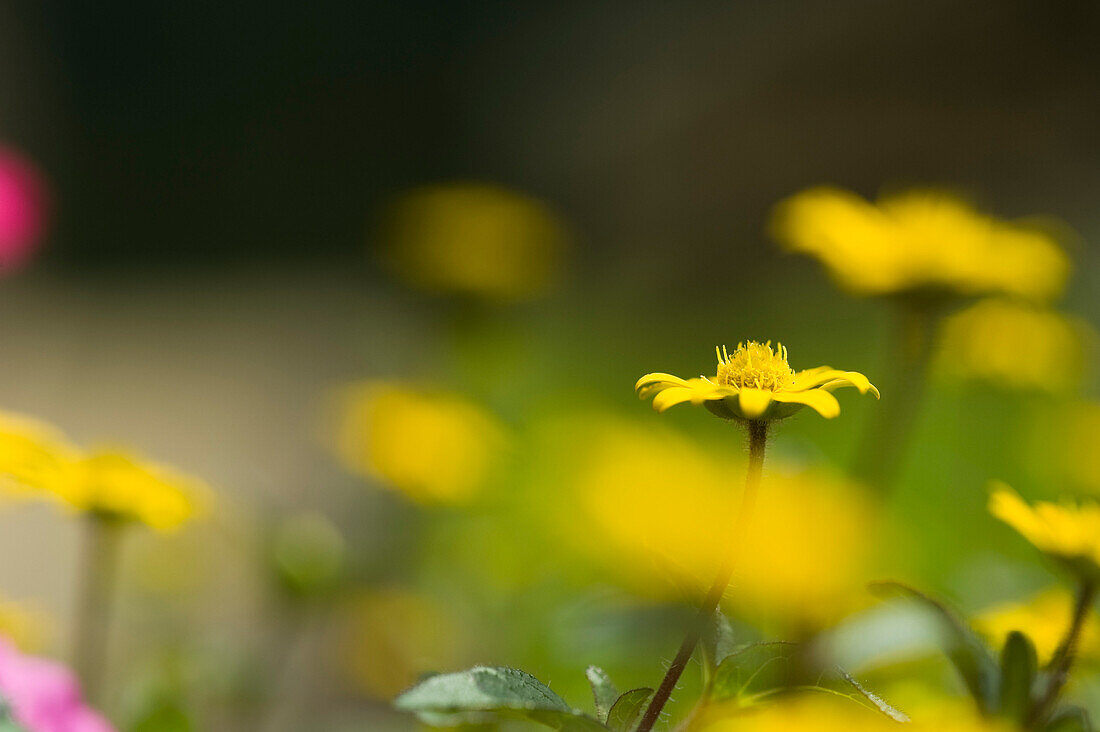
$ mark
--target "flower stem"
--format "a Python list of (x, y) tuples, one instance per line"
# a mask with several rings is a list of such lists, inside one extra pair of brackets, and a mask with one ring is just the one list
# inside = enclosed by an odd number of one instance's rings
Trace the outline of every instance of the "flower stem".
[(741, 545), (750, 522), (761, 477), (767, 438), (767, 421), (748, 421), (749, 445), (749, 461), (741, 506), (719, 571), (685, 636), (678, 652), (645, 712), (636, 732), (650, 732), (655, 724), (693, 653), (705, 629), (716, 611), (736, 567)]
[(935, 333), (939, 312), (934, 305), (922, 302), (900, 302), (897, 311), (897, 323), (890, 366), (894, 379), (888, 385), (882, 404), (875, 410), (866, 426), (856, 454), (852, 473), (857, 480), (884, 492), (891, 486), (903, 464), (905, 453), (918, 417), (925, 390), (928, 369), (933, 351)]
[(1082, 582), (1076, 600), (1073, 617), (1070, 626), (1048, 665), (1049, 681), (1043, 694), (1033, 707), (1028, 720), (1028, 728), (1032, 729), (1040, 727), (1052, 709), (1068, 679), (1069, 673), (1076, 656), (1076, 650), (1085, 621), (1096, 597), (1098, 587), (1095, 580), (1087, 579)]
[(84, 563), (75, 622), (74, 667), (82, 683), (85, 697), (92, 703), (99, 702), (100, 682), (105, 676), (104, 667), (108, 642), (112, 600), (114, 591), (122, 525), (115, 520), (93, 513), (88, 516), (85, 529)]

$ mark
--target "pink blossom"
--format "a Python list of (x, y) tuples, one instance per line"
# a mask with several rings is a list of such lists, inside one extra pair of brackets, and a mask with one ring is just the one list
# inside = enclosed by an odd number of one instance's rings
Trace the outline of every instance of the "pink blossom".
[(28, 732), (115, 732), (114, 727), (95, 711), (84, 704), (75, 675), (61, 664), (45, 659), (20, 653), (9, 640), (0, 638), (0, 694), (9, 706), (15, 721), (24, 726)]
[(44, 232), (47, 197), (44, 181), (34, 166), (21, 155), (9, 148), (0, 146), (0, 273), (16, 268), (27, 260), (39, 243)]

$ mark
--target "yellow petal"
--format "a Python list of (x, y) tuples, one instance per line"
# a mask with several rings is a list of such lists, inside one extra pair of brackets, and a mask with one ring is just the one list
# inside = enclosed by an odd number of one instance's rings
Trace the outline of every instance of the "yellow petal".
[(866, 376), (858, 372), (837, 370), (824, 367), (821, 367), (800, 372), (795, 375), (794, 382), (788, 391), (797, 391), (814, 388), (827, 384), (829, 389), (834, 389), (843, 386), (853, 386), (863, 393), (870, 391), (879, 398), (879, 390), (871, 384)]
[(655, 391), (659, 391), (669, 386), (687, 386), (687, 382), (679, 377), (665, 373), (657, 372), (644, 375), (636, 382), (635, 389), (638, 393), (640, 398), (646, 398)]
[(738, 399), (741, 412), (746, 419), (755, 419), (760, 416), (766, 411), (772, 400), (773, 396), (773, 392), (755, 388), (746, 387), (739, 390), (738, 395)]
[(675, 386), (662, 389), (653, 399), (653, 408), (659, 412), (663, 412), (671, 407), (685, 402), (694, 401), (696, 392), (691, 387), (682, 387)]
[(773, 395), (774, 400), (779, 402), (803, 404), (810, 407), (826, 418), (833, 418), (840, 414), (840, 407), (835, 397), (830, 393), (822, 389), (813, 389), (799, 392), (778, 392)]

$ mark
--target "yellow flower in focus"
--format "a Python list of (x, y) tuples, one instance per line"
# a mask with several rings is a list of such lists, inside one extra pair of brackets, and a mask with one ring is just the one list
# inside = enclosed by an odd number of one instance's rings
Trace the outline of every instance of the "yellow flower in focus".
[[(595, 561), (609, 563), (619, 578), (640, 594), (667, 598), (705, 591), (728, 544), (729, 518), (737, 509), (741, 494), (733, 477), (744, 471), (739, 463), (715, 456), (673, 432), (610, 421), (585, 431), (582, 466), (574, 482), (575, 496), (570, 502), (582, 513), (582, 521), (572, 514), (561, 519), (572, 532), (570, 540)], [(742, 561), (731, 585), (738, 611), (803, 628), (824, 626), (847, 612), (863, 596), (874, 541), (877, 515), (873, 504), (851, 485), (833, 477), (777, 469), (769, 471), (757, 502), (751, 537), (745, 542), (752, 550)]]
[(1070, 319), (1057, 312), (1005, 299), (987, 299), (947, 318), (943, 326), (939, 357), (939, 369), (947, 375), (957, 378), (979, 379), (1010, 388), (1033, 390), (1056, 394), (1071, 391), (1081, 384), (1086, 359), (1085, 340), (1090, 334), (1088, 326)]
[(1067, 501), (1061, 504), (1040, 501), (1031, 506), (1005, 484), (996, 483), (989, 502), (989, 509), (992, 514), (1012, 527), (1044, 553), (1067, 564), (1076, 571), (1092, 576), (1100, 574), (1100, 506), (1093, 502), (1083, 502), (1077, 505)]
[(826, 366), (796, 372), (788, 365), (786, 348), (779, 344), (773, 351), (770, 341), (762, 344), (751, 341), (739, 344), (732, 355), (724, 347), (716, 349), (718, 362), (715, 376), (684, 379), (665, 373), (651, 373), (640, 378), (634, 386), (640, 398), (653, 397), (653, 409), (662, 412), (675, 405), (687, 402), (697, 406), (702, 405), (716, 415), (728, 419), (757, 420), (774, 420), (788, 417), (808, 405), (825, 418), (836, 417), (840, 411), (839, 404), (831, 392), (840, 387), (853, 386), (863, 393), (870, 392), (879, 397), (878, 389), (862, 374), (849, 371), (839, 371)]
[(407, 193), (391, 207), (383, 235), (384, 254), (395, 273), (411, 284), (430, 291), (449, 292), (506, 300), (524, 299), (542, 294), (557, 281), (567, 237), (563, 226), (549, 209), (536, 199), (492, 185), (468, 183), (428, 186)]
[[(1009, 633), (1015, 630), (1025, 634), (1034, 642), (1040, 665), (1045, 665), (1051, 658), (1071, 625), (1075, 599), (1070, 592), (1061, 588), (1052, 588), (1039, 593), (1023, 602), (1007, 602), (990, 607), (974, 618), (974, 625), (976, 629), (990, 639), (997, 648), (1003, 647)], [(1095, 617), (1090, 615), (1086, 619), (1075, 651), (1078, 657), (1093, 658), (1100, 657), (1100, 627)]]
[(349, 603), (343, 614), (347, 632), (340, 634), (340, 653), (350, 677), (359, 688), (373, 698), (388, 701), (411, 685), (424, 673), (461, 665), (465, 659), (461, 650), (463, 633), (441, 604), (423, 595), (407, 590), (392, 588), (364, 591)]
[(201, 481), (164, 466), (142, 461), (122, 451), (110, 449), (81, 453), (64, 441), (59, 432), (32, 420), (4, 414), (0, 422), (0, 482), (15, 495), (44, 495), (59, 500), (74, 509), (114, 520), (140, 522), (158, 530), (173, 529), (191, 519), (204, 508), (208, 490)]
[(779, 204), (773, 217), (772, 234), (785, 248), (819, 258), (836, 283), (856, 295), (885, 295), (920, 291), (969, 296), (995, 294), (1013, 295), (1037, 301), (1048, 301), (1062, 292), (1071, 267), (1067, 255), (1051, 234), (1023, 224), (1001, 221), (977, 211), (968, 203), (948, 193), (934, 190), (915, 190), (881, 198), (876, 205), (853, 193), (831, 187), (808, 189)]
[(345, 389), (341, 399), (342, 416), (337, 437), (337, 452), (349, 470), (392, 486), (416, 502), (426, 503), (461, 504), (470, 501), (481, 491), (500, 457), (504, 442), (504, 430), (493, 415), (460, 395), (388, 382), (370, 381)]

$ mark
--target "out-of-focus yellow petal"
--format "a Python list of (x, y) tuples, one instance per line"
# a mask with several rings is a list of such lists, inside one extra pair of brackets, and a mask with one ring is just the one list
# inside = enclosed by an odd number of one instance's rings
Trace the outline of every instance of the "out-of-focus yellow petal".
[(772, 401), (775, 393), (770, 391), (754, 388), (741, 388), (738, 393), (738, 400), (740, 408), (745, 418), (750, 419), (755, 419), (763, 415)]
[(816, 411), (823, 417), (830, 419), (840, 415), (840, 405), (832, 394), (822, 389), (813, 389), (799, 392), (781, 392), (773, 394), (772, 398), (778, 402), (803, 404), (810, 407)]

